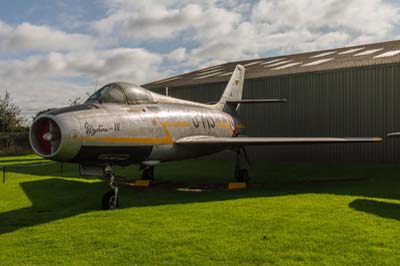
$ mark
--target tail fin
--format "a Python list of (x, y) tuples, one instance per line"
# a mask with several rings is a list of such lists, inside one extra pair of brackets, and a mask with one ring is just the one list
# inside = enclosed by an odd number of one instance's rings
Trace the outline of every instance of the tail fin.
[(218, 110), (228, 112), (230, 113), (236, 111), (237, 107), (238, 107), (238, 103), (228, 103), (230, 102), (241, 101), (242, 97), (243, 87), (245, 72), (245, 68), (241, 65), (237, 65), (228, 83), (220, 100), (213, 107)]

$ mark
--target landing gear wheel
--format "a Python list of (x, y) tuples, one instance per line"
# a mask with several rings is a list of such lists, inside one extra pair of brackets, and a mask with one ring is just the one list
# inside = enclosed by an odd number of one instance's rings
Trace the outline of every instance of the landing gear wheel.
[(102, 202), (102, 209), (105, 210), (112, 210), (117, 208), (119, 204), (118, 196), (115, 192), (114, 190), (111, 190), (109, 191), (103, 195)]
[(104, 194), (102, 200), (102, 209), (105, 210), (112, 210), (118, 207), (119, 204), (118, 199), (118, 185), (115, 180), (114, 171), (115, 173), (115, 169), (114, 167), (110, 165), (106, 165), (104, 169), (104, 177), (106, 181), (108, 181), (109, 187), (110, 185), (111, 190)]
[(241, 182), (248, 182), (250, 179), (248, 172), (248, 170), (246, 169), (240, 169), (235, 177), (236, 181)]

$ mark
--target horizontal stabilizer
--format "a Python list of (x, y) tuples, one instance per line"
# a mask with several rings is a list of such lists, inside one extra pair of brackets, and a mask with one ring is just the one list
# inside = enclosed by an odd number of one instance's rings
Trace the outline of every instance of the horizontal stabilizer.
[(388, 134), (387, 133), (387, 137), (400, 137), (400, 132), (393, 132)]
[(209, 144), (227, 146), (235, 146), (258, 145), (288, 144), (307, 144), (340, 143), (349, 143), (372, 142), (381, 142), (382, 138), (373, 137), (359, 138), (352, 138), (354, 137), (346, 138), (320, 137), (223, 137), (201, 136), (192, 136), (190, 137), (186, 137), (178, 140), (174, 143), (181, 145), (202, 145)]
[(287, 99), (241, 99), (243, 100), (231, 101), (227, 101), (227, 103), (244, 104), (249, 104), (266, 103), (286, 103), (287, 101)]

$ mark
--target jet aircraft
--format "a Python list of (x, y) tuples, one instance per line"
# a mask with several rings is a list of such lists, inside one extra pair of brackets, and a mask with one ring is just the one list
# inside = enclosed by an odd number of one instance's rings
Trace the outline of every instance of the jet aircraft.
[(234, 177), (239, 182), (248, 182), (248, 171), (240, 166), (240, 155), (242, 151), (247, 159), (244, 147), (248, 145), (277, 145), (282, 144), (379, 142), (382, 138), (286, 137), (249, 137), (245, 135), (245, 128), (236, 115), (241, 104), (282, 102), (286, 100), (272, 99), (262, 99), (246, 100), (242, 98), (245, 69), (242, 65), (237, 65), (219, 101), (214, 104), (203, 104), (161, 95), (132, 84), (123, 82), (111, 83), (101, 88), (88, 98), (84, 104), (57, 109), (44, 114), (35, 119), (30, 130), (30, 142), (35, 153), (45, 158), (56, 161), (78, 163), (82, 175), (101, 176), (109, 183), (111, 190), (102, 197), (102, 209), (115, 209), (118, 205), (118, 188), (114, 172), (116, 165), (126, 166), (132, 164), (140, 164), (143, 179), (154, 179), (154, 166), (161, 162), (188, 159), (215, 153), (227, 149), (234, 151), (236, 155)]

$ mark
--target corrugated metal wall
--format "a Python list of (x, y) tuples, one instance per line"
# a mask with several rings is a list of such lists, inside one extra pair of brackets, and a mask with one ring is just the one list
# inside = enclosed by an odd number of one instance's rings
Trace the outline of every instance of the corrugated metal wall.
[[(286, 98), (288, 103), (247, 105), (241, 106), (240, 115), (241, 120), (248, 126), (248, 136), (335, 136), (339, 137), (352, 136), (385, 136), (388, 132), (400, 131), (400, 107), (398, 103), (400, 99), (400, 64), (384, 65), (315, 73), (310, 73), (261, 79), (245, 80), (244, 98), (254, 99), (261, 98)], [(334, 144), (312, 145), (296, 145), (248, 147), (249, 154), (252, 159), (274, 161), (307, 161), (390, 162), (400, 160), (400, 140), (392, 139), (387, 139), (381, 144)], [(218, 100), (226, 84), (219, 84), (169, 88), (169, 95), (174, 97), (202, 102), (210, 102)], [(220, 158), (226, 158), (226, 153), (216, 156)]]

